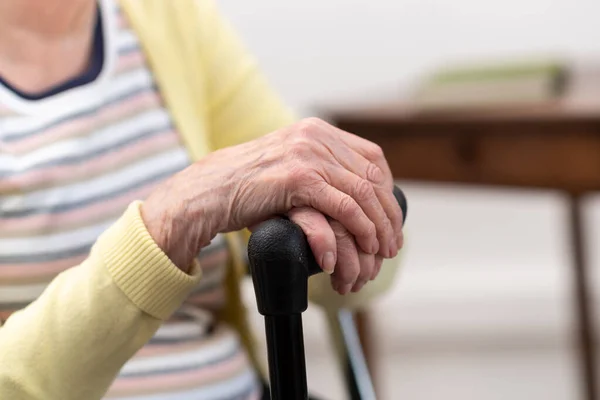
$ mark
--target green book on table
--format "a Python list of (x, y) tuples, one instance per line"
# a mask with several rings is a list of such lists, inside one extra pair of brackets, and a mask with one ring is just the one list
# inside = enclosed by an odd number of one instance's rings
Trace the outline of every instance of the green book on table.
[(564, 92), (567, 82), (567, 69), (564, 63), (557, 61), (548, 62), (510, 63), (491, 65), (475, 65), (441, 69), (434, 73), (419, 86), (412, 100), (416, 108), (426, 110), (482, 107), (542, 103), (557, 98)]

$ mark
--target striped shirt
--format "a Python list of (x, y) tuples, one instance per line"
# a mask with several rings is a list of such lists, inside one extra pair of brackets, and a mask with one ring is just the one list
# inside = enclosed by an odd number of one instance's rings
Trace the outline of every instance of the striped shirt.
[[(94, 80), (58, 91), (42, 98), (28, 98), (0, 83), (0, 319), (5, 320), (10, 314), (34, 301), (57, 274), (82, 262), (100, 233), (116, 221), (131, 201), (145, 198), (160, 182), (191, 164), (188, 155), (165, 107), (135, 35), (112, 0), (101, 1), (96, 43), (101, 43), (101, 66)], [(260, 398), (261, 390), (254, 372), (235, 332), (214, 319), (213, 312), (220, 309), (226, 300), (223, 281), (229, 256), (224, 237), (218, 236), (199, 255), (204, 277), (184, 305), (124, 367), (109, 391), (107, 399), (198, 399), (241, 400)]]

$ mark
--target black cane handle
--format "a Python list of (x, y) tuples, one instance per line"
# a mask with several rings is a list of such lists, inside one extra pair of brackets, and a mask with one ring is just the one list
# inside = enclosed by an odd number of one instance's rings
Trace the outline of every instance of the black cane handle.
[[(262, 315), (283, 315), (301, 313), (305, 311), (308, 305), (307, 295), (308, 278), (313, 275), (322, 272), (312, 253), (306, 237), (299, 226), (287, 219), (277, 218), (264, 222), (252, 233), (248, 246), (248, 253), (253, 282), (259, 311)], [(407, 213), (407, 199), (401, 190), (396, 185), (393, 192), (400, 206), (405, 220)]]

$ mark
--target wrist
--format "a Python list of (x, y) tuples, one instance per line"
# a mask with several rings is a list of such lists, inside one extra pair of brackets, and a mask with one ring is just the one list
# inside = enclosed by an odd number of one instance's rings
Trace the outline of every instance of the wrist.
[[(224, 186), (223, 178), (217, 178), (218, 174), (212, 170), (209, 156), (176, 174), (164, 183), (148, 197), (141, 207), (141, 215), (150, 234), (156, 243), (171, 260), (176, 265), (186, 273), (201, 249), (209, 244), (212, 239), (221, 231), (226, 220), (223, 204), (228, 202), (223, 200), (222, 190)], [(202, 182), (200, 187), (191, 183)]]
[(188, 210), (184, 207), (179, 207), (167, 206), (163, 204), (157, 204), (153, 199), (149, 198), (148, 201), (143, 203), (140, 210), (142, 218), (150, 235), (158, 246), (177, 267), (185, 273), (189, 273), (189, 270), (202, 247), (210, 242), (210, 237), (208, 240), (204, 239), (201, 224), (198, 218), (188, 214)]

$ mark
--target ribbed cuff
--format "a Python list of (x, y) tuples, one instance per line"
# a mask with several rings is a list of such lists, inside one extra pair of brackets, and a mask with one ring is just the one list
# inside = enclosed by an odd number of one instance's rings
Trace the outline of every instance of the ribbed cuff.
[(137, 201), (130, 204), (123, 216), (101, 236), (96, 244), (95, 249), (103, 260), (116, 285), (125, 293), (134, 304), (147, 313), (159, 319), (166, 320), (182, 303), (199, 281), (201, 276), (201, 268), (196, 260), (190, 270), (189, 275), (177, 268), (163, 251), (157, 245), (147, 230), (140, 213), (141, 202)]

